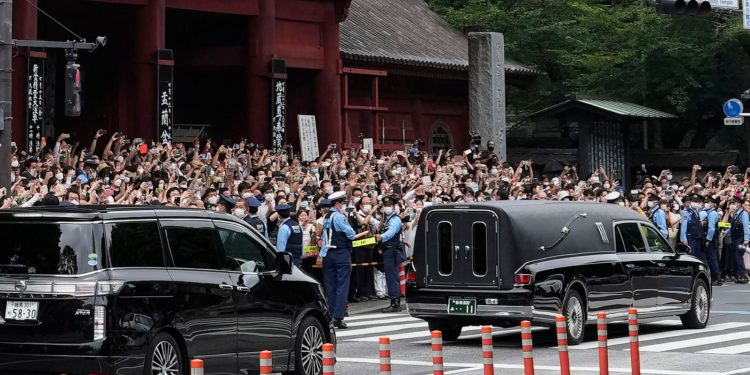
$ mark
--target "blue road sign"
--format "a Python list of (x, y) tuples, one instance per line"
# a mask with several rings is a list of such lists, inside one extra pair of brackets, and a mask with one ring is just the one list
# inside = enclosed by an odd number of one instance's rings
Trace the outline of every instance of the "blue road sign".
[(723, 106), (723, 110), (727, 118), (728, 117), (739, 117), (744, 109), (742, 102), (738, 99), (729, 99)]

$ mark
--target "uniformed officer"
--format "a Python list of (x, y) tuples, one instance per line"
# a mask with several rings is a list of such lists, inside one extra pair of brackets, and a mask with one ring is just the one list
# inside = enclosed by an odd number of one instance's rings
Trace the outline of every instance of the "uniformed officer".
[(661, 207), (661, 203), (659, 197), (655, 194), (650, 194), (648, 200), (647, 204), (649, 208), (649, 218), (656, 226), (665, 239), (669, 239), (669, 235), (666, 217), (666, 213)]
[(688, 198), (689, 205), (684, 212), (680, 233), (680, 241), (689, 247), (692, 254), (697, 257), (703, 259), (702, 249), (703, 235), (702, 216), (706, 214), (701, 209), (701, 204), (702, 200), (699, 195), (694, 195)]
[(258, 213), (259, 208), (262, 203), (256, 198), (251, 196), (247, 199), (248, 209), (249, 215), (245, 217), (245, 221), (254, 228), (261, 234), (268, 239), (268, 235), (265, 223), (259, 218)]
[(284, 204), (276, 207), (276, 211), (281, 219), (281, 220), (277, 237), (277, 251), (282, 252), (289, 252), (292, 256), (294, 264), (299, 267), (301, 264), (303, 249), (303, 234), (302, 229), (298, 222), (290, 217), (291, 206)]
[(708, 264), (712, 277), (712, 285), (717, 286), (724, 285), (720, 280), (720, 270), (718, 260), (718, 242), (719, 234), (718, 223), (720, 218), (715, 206), (719, 205), (719, 200), (710, 196), (705, 198), (705, 205), (704, 210), (706, 218), (705, 236), (705, 240), (703, 244), (703, 261)]
[(746, 210), (742, 207), (744, 200), (740, 198), (735, 198), (730, 205), (730, 220), (731, 226), (729, 233), (731, 240), (732, 252), (735, 257), (735, 264), (738, 274), (737, 283), (748, 283), (747, 272), (744, 263), (744, 250), (740, 249), (740, 245), (747, 246), (750, 239), (750, 216)]
[(405, 259), (404, 250), (401, 236), (402, 232), (402, 222), (395, 209), (395, 205), (398, 200), (393, 197), (385, 197), (383, 200), (383, 212), (385, 216), (383, 233), (376, 235), (376, 239), (379, 243), (383, 255), (383, 259), (388, 295), (391, 300), (390, 306), (382, 310), (384, 313), (397, 312), (401, 311), (400, 299), (402, 298), (401, 293), (399, 273), (400, 267)]
[(351, 262), (352, 242), (358, 236), (348, 222), (344, 212), (345, 205), (343, 203), (346, 196), (345, 192), (339, 191), (329, 195), (328, 199), (332, 205), (324, 219), (323, 226), (321, 256), (323, 260), (324, 283), (334, 322), (334, 328), (345, 329), (349, 327), (343, 322), (346, 310), (352, 264)]
[(229, 213), (231, 213), (233, 208), (237, 204), (235, 200), (223, 194), (220, 194), (219, 205), (217, 206), (218, 212)]

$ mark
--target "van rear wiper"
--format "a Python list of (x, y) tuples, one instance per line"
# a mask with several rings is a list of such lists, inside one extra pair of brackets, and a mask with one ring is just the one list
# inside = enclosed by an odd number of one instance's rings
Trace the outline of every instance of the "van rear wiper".
[(578, 213), (570, 218), (563, 227), (560, 232), (562, 233), (561, 237), (556, 240), (553, 244), (547, 247), (545, 246), (540, 246), (538, 250), (544, 251), (551, 250), (558, 246), (567, 236), (570, 232), (570, 228), (573, 223), (580, 218), (585, 218), (588, 216), (587, 213)]

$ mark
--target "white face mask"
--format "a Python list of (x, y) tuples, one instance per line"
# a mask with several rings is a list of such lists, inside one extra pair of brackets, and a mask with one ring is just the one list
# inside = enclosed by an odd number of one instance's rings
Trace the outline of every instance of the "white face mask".
[(79, 202), (76, 200), (70, 200), (69, 203), (70, 203), (77, 206), (79, 205)]
[(325, 188), (325, 192), (328, 194), (330, 194), (334, 192), (333, 187), (334, 186), (328, 186)]
[(362, 207), (362, 211), (369, 214), (370, 213), (372, 209), (372, 205), (365, 205)]
[(244, 209), (240, 208), (239, 209), (235, 209), (233, 213), (236, 217), (240, 218), (244, 218), (246, 216), (245, 211)]
[(394, 207), (388, 206), (383, 208), (383, 211), (385, 215), (391, 215), (394, 211)]
[(700, 208), (701, 207), (700, 203), (691, 203), (691, 208), (696, 209), (696, 210)]
[(651, 201), (647, 202), (647, 204), (649, 208), (653, 208), (655, 206), (655, 202), (654, 201)]
[(122, 184), (122, 180), (118, 180), (120, 179), (116, 180), (115, 180), (113, 184), (114, 184), (115, 187), (120, 187)]
[(212, 197), (208, 197), (208, 203), (212, 205), (216, 205), (218, 202), (219, 201), (219, 197), (217, 196), (210, 196)]
[(289, 194), (291, 191), (290, 187), (286, 186), (285, 185), (284, 189), (283, 189), (286, 194)]
[(264, 196), (267, 202), (268, 201), (272, 201), (274, 197), (275, 196), (271, 193), (267, 193), (269, 194), (265, 194), (265, 196)]
[(252, 196), (252, 194), (248, 192), (245, 193), (243, 193), (242, 196), (245, 200), (246, 199)]
[(603, 184), (604, 189), (608, 189), (612, 186), (608, 183), (604, 183), (606, 184)]
[(353, 200), (353, 202), (355, 205), (361, 201), (361, 197), (354, 197)]
[(59, 181), (61, 181), (64, 177), (63, 173), (59, 172), (55, 175), (55, 178)]
[(137, 168), (137, 173), (139, 174), (143, 174), (144, 170), (143, 168)]

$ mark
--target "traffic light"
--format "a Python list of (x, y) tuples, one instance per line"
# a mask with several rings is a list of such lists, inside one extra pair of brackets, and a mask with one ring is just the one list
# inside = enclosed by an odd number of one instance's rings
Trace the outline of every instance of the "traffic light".
[(705, 16), (711, 13), (711, 5), (709, 1), (703, 0), (656, 0), (656, 8), (658, 13), (667, 14), (701, 16)]
[(82, 103), (81, 93), (82, 89), (82, 73), (80, 65), (72, 61), (68, 61), (66, 66), (65, 81), (65, 114), (69, 117), (80, 117), (81, 113)]

